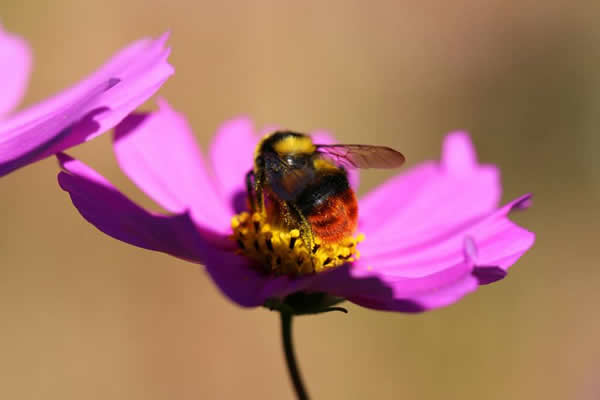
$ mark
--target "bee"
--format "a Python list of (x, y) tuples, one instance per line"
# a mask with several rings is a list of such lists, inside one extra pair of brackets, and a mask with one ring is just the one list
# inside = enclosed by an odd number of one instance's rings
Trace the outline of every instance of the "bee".
[(348, 170), (355, 168), (399, 168), (405, 161), (405, 157), (399, 152), (388, 147), (368, 145), (342, 144), (314, 144), (309, 135), (288, 131), (277, 131), (265, 137), (257, 146), (254, 158), (254, 167), (246, 174), (246, 182), (249, 204), (252, 212), (261, 212), (265, 210), (272, 223), (281, 225), (291, 229), (298, 229), (307, 248), (315, 250), (315, 238), (324, 243), (333, 243), (351, 235), (356, 230), (358, 219), (358, 202), (348, 180)]

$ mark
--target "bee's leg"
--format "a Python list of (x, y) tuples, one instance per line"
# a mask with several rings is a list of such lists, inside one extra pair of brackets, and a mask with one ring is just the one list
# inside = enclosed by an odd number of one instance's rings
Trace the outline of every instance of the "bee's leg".
[(245, 177), (248, 200), (251, 211), (254, 212), (256, 211), (257, 201), (256, 194), (257, 196), (256, 190), (255, 180), (255, 175), (253, 170), (249, 170)]
[(254, 174), (253, 175), (254, 179), (255, 199), (255, 203), (257, 210), (257, 211), (262, 212), (264, 208), (263, 186), (264, 182), (264, 174), (259, 174), (258, 176)]
[[(294, 216), (297, 222), (300, 226), (300, 231), (302, 239), (306, 246), (310, 250), (311, 254), (315, 247), (314, 235), (310, 224), (307, 219), (297, 206), (293, 202), (286, 202), (287, 207)], [(312, 256), (311, 258), (311, 264), (312, 262)], [(314, 269), (314, 263), (313, 266)]]

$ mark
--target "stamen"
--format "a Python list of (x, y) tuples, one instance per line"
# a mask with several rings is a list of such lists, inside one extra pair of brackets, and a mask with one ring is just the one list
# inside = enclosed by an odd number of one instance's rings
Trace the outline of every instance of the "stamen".
[(245, 212), (232, 218), (231, 224), (233, 231), (231, 238), (237, 242), (238, 248), (237, 252), (249, 258), (256, 269), (264, 273), (275, 275), (300, 275), (316, 273), (351, 262), (359, 257), (359, 253), (356, 248), (357, 243), (364, 239), (364, 235), (360, 234), (355, 237), (345, 237), (335, 243), (323, 243), (319, 237), (312, 237), (313, 245), (311, 249), (304, 242), (304, 238), (299, 229), (289, 230), (283, 227), (271, 226), (265, 216), (259, 213), (250, 214)]
[(290, 233), (291, 238), (290, 239), (289, 245), (289, 249), (293, 249), (297, 239), (299, 238), (300, 234), (299, 230), (297, 229), (293, 229)]
[(256, 217), (258, 216), (258, 214), (254, 214), (252, 218), (253, 223), (255, 232), (257, 232), (259, 231), (260, 223), (260, 218)]

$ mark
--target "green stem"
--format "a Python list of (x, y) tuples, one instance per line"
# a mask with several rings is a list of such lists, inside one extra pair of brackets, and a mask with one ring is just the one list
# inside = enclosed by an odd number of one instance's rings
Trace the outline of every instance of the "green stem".
[(297, 364), (294, 352), (292, 340), (291, 325), (293, 314), (285, 312), (280, 312), (281, 320), (282, 338), (286, 362), (288, 369), (298, 400), (308, 400), (309, 398), (303, 384)]

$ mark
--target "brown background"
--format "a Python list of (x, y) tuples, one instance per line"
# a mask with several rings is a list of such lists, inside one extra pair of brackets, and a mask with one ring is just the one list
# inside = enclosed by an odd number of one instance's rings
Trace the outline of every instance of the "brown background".
[[(471, 132), (481, 160), (502, 167), (505, 201), (529, 190), (535, 194), (535, 206), (514, 219), (538, 234), (536, 246), (514, 267), (506, 280), (485, 288), (446, 309), (416, 316), (376, 312), (349, 305), (350, 315), (333, 314), (296, 320), (295, 332), (301, 365), (312, 395), (318, 399), (600, 399), (600, 346), (598, 241), (600, 177), (596, 159), (600, 143), (600, 2), (574, 1), (329, 1), (229, 1), (219, 5), (204, 1), (159, 0), (49, 1), (1, 0), (0, 16), (6, 29), (22, 34), (34, 47), (35, 67), (25, 105), (39, 100), (80, 79), (131, 40), (172, 29), (172, 62), (177, 71), (160, 93), (187, 115), (204, 149), (219, 123), (241, 113), (249, 114), (260, 124), (273, 123), (299, 130), (327, 127), (343, 141), (388, 144), (403, 150), (411, 164), (437, 157), (444, 133), (461, 127)], [(243, 310), (227, 301), (198, 266), (132, 247), (100, 234), (78, 215), (56, 183), (57, 166), (52, 158), (9, 175), (0, 181), (0, 397), (8, 399), (133, 399), (292, 398), (280, 348), (277, 315), (261, 309)], [(73, 151), (144, 205), (158, 209), (118, 171), (106, 135)], [(363, 173), (362, 193), (384, 179), (387, 174)]]

